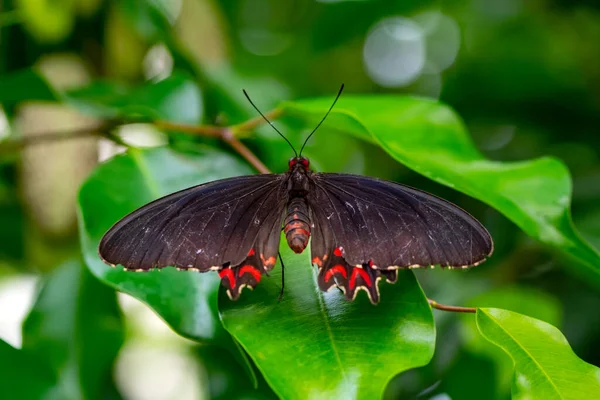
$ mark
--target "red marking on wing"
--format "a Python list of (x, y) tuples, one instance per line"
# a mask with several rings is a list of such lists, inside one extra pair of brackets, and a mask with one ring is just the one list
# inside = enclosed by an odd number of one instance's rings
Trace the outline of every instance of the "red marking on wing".
[(255, 252), (254, 248), (251, 248), (247, 255), (247, 257), (253, 256), (255, 253)]
[(373, 267), (374, 265), (374, 264), (373, 260), (369, 260), (369, 265), (368, 263), (369, 267)]
[(240, 276), (244, 274), (245, 273), (249, 273), (254, 277), (258, 284), (259, 281), (260, 283), (261, 278), (261, 274), (259, 270), (257, 270), (254, 266), (248, 265), (244, 265), (244, 266), (240, 268), (239, 274)]
[(343, 251), (342, 247), (338, 247), (333, 251), (335, 252), (333, 252), (335, 256), (342, 257), (342, 249)]
[(312, 263), (318, 265), (320, 267), (322, 267), (323, 262), (322, 261), (319, 257), (314, 257), (312, 261)]
[(327, 271), (324, 278), (325, 282), (328, 282), (335, 273), (340, 273), (346, 280), (347, 276), (346, 269), (340, 264), (338, 264), (333, 267)]
[(235, 276), (233, 270), (230, 268), (226, 268), (218, 272), (221, 279), (225, 278), (225, 277), (229, 279), (230, 288), (234, 288), (235, 284)]
[(352, 273), (349, 284), (350, 290), (353, 290), (356, 285), (356, 279), (359, 274), (361, 277), (370, 288), (372, 284), (371, 280), (367, 272), (361, 268), (355, 267), (352, 272)]

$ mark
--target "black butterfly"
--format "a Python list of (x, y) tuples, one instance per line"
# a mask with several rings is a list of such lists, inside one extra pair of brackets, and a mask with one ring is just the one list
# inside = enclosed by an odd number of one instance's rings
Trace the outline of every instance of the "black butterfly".
[[(484, 227), (473, 217), (455, 205), (435, 196), (400, 184), (363, 176), (314, 172), (309, 169), (309, 161), (301, 156), (302, 148), (300, 154), (290, 159), (287, 173), (236, 177), (207, 183), (177, 192), (150, 203), (133, 212), (115, 224), (102, 238), (99, 247), (100, 257), (110, 265), (122, 264), (127, 270), (142, 271), (169, 266), (201, 272), (213, 270), (218, 272), (230, 298), (236, 300), (244, 287), (254, 288), (275, 265), (278, 253), (282, 226), (289, 247), (298, 254), (306, 248), (311, 237), (311, 260), (319, 268), (318, 285), (324, 292), (336, 286), (342, 290), (348, 300), (353, 300), (360, 289), (366, 291), (372, 303), (379, 302), (378, 281), (383, 278), (393, 284), (397, 279), (397, 269), (425, 267), (437, 264), (443, 267), (466, 268), (482, 263), (493, 251), (492, 238)], [(309, 136), (319, 127), (335, 103), (329, 111)]]

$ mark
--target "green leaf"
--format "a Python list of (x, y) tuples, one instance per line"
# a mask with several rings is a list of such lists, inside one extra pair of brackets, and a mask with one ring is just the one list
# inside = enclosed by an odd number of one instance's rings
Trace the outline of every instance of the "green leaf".
[(36, 354), (28, 351), (16, 349), (0, 339), (0, 391), (6, 398), (23, 399), (39, 399), (48, 398), (56, 382), (56, 376), (50, 367)]
[(23, 325), (23, 349), (36, 353), (55, 370), (58, 377), (58, 386), (55, 391), (63, 398), (68, 399), (84, 398), (97, 400), (107, 394), (104, 390), (110, 387), (112, 366), (123, 341), (123, 335), (119, 310), (114, 292), (93, 277), (80, 261), (71, 261), (55, 269), (47, 278), (34, 306)]
[[(559, 301), (547, 293), (531, 287), (517, 286), (505, 286), (490, 290), (469, 300), (467, 305), (475, 307), (490, 307), (501, 308), (533, 317), (556, 326), (560, 326), (562, 319), (562, 309)], [(479, 332), (475, 319), (471, 314), (461, 316), (460, 332), (463, 340), (464, 351), (475, 356), (481, 357), (485, 360), (493, 362), (495, 366), (494, 387), (497, 394), (494, 398), (505, 398), (510, 394), (513, 371), (513, 366), (509, 357), (500, 349), (490, 345)]]
[(322, 293), (317, 286), (315, 271), (311, 266), (308, 249), (301, 255), (296, 255), (284, 244), (281, 250), (285, 265), (285, 292), (281, 302), (277, 301), (281, 285), (281, 269), (277, 268), (251, 292), (245, 292), (238, 302), (232, 302), (225, 296), (220, 296), (219, 305), (224, 326), (244, 347), (275, 392), (283, 399), (319, 397), (329, 398), (380, 398), (389, 380), (402, 371), (427, 364), (433, 356), (435, 333), (431, 311), (424, 295), (411, 271), (400, 271), (396, 285), (380, 283), (382, 302), (374, 307), (362, 292), (354, 302), (347, 302), (339, 292)]
[[(568, 265), (600, 285), (600, 254), (580, 237), (572, 223), (570, 215), (570, 205), (572, 185), (568, 170), (563, 163), (556, 159), (547, 157), (521, 162), (497, 162), (486, 159), (475, 147), (461, 121), (450, 108), (434, 101), (416, 98), (396, 96), (343, 96), (324, 125), (328, 127), (377, 143), (398, 161), (426, 177), (472, 196), (494, 207), (510, 219), (529, 235), (579, 261)], [(330, 97), (283, 104), (284, 113), (295, 119), (314, 124), (321, 119), (331, 102)]]
[[(486, 307), (501, 308), (507, 310), (520, 313), (540, 320), (552, 325), (560, 326), (562, 321), (562, 310), (560, 302), (555, 298), (547, 293), (533, 287), (517, 286), (507, 286), (492, 289), (482, 294), (469, 299), (466, 305), (479, 308)], [(467, 345), (472, 351), (476, 352), (483, 351), (485, 354), (489, 348), (485, 342), (481, 340), (474, 320), (471, 315), (462, 315), (462, 333)]]
[(487, 340), (500, 347), (513, 359), (515, 370), (512, 392), (514, 399), (567, 399), (600, 398), (600, 369), (583, 361), (577, 357), (560, 331), (551, 325), (536, 319), (505, 310), (490, 308), (478, 308), (476, 317), (478, 329)]

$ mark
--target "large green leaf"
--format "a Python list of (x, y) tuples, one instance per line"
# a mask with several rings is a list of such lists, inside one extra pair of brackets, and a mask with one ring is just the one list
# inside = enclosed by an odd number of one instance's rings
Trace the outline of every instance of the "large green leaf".
[(121, 267), (112, 268), (103, 263), (98, 256), (97, 247), (103, 234), (119, 219), (135, 209), (157, 198), (178, 190), (212, 180), (249, 173), (250, 169), (232, 156), (212, 149), (203, 149), (196, 154), (182, 155), (165, 148), (149, 150), (130, 149), (127, 154), (119, 155), (97, 168), (82, 187), (79, 196), (81, 241), (85, 260), (92, 273), (105, 283), (142, 301), (151, 307), (181, 335), (199, 340), (218, 340), (223, 333), (216, 306), (219, 281), (217, 274), (202, 274), (181, 272), (171, 268), (143, 273), (125, 272)]
[[(561, 326), (562, 308), (556, 298), (545, 292), (531, 287), (517, 286), (504, 286), (504, 287), (492, 289), (469, 300), (466, 305), (477, 307), (491, 307), (500, 308), (527, 315), (556, 326)], [(471, 314), (464, 314), (461, 319), (460, 331), (463, 341), (463, 351), (475, 357), (481, 357), (482, 361), (493, 362), (494, 366), (494, 384), (492, 388), (497, 394), (492, 398), (505, 398), (510, 395), (513, 372), (512, 362), (502, 350), (497, 347), (489, 345), (479, 332), (475, 319)], [(470, 380), (470, 376), (462, 376), (463, 383)]]
[(68, 262), (54, 270), (47, 278), (34, 306), (23, 326), (23, 349), (39, 355), (58, 375), (58, 382), (55, 392), (65, 399), (75, 399), (79, 398), (98, 399), (107, 396), (111, 387), (112, 365), (123, 340), (123, 336), (120, 318), (115, 292), (93, 277), (81, 262)]
[[(600, 254), (580, 237), (573, 225), (570, 217), (571, 181), (568, 170), (560, 160), (548, 157), (522, 162), (497, 162), (486, 159), (474, 146), (461, 121), (451, 109), (437, 102), (424, 99), (395, 96), (343, 96), (324, 125), (332, 129), (339, 130), (378, 144), (397, 160), (421, 174), (483, 201), (503, 213), (529, 235), (574, 258), (580, 262), (568, 264), (577, 272), (583, 273), (596, 283), (600, 284)], [(296, 120), (313, 124), (321, 118), (331, 102), (330, 98), (285, 103), (282, 108), (286, 114)]]
[(239, 301), (232, 302), (224, 296), (220, 297), (219, 305), (223, 322), (226, 328), (241, 344), (251, 356), (269, 384), (280, 397), (288, 399), (321, 398), (380, 398), (389, 380), (400, 372), (427, 364), (433, 355), (435, 336), (432, 314), (425, 297), (411, 271), (401, 271), (396, 285), (380, 283), (382, 302), (376, 306), (371, 305), (364, 293), (360, 293), (355, 302), (347, 302), (339, 291), (323, 294), (317, 286), (315, 272), (310, 264), (309, 249), (298, 257), (285, 244), (281, 249), (285, 264), (285, 292), (281, 302), (277, 301), (281, 285), (281, 268), (276, 268), (269, 279), (264, 279), (252, 293), (245, 292)]
[(600, 369), (583, 361), (577, 357), (560, 331), (551, 325), (536, 319), (505, 310), (490, 308), (478, 308), (477, 313), (477, 325), (482, 335), (488, 340), (503, 349), (513, 359), (515, 370), (512, 392), (514, 399), (574, 399), (591, 399), (600, 398)]

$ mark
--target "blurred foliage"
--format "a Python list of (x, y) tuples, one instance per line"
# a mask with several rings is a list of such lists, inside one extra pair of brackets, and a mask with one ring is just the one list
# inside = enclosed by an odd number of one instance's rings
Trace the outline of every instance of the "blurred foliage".
[[(306, 396), (312, 387), (330, 395), (335, 390), (358, 391), (357, 397), (381, 393), (389, 378), (404, 370), (388, 384), (384, 398), (507, 398), (580, 398), (597, 390), (600, 359), (600, 300), (598, 285), (600, 233), (600, 165), (598, 156), (600, 113), (600, 7), (596, 2), (547, 0), (533, 2), (469, 0), (456, 1), (232, 0), (135, 1), (131, 0), (1, 0), (0, 11), (0, 276), (39, 276), (40, 291), (23, 326), (22, 344), (0, 341), (0, 393), (11, 393), (13, 398), (120, 398), (123, 390), (113, 380), (123, 338), (134, 341), (123, 328), (113, 288), (132, 295), (150, 306), (179, 334), (203, 343), (193, 354), (206, 370), (204, 396), (212, 398), (262, 398)], [(113, 123), (150, 121), (155, 118), (195, 124), (238, 124), (256, 115), (240, 91), (245, 87), (263, 112), (279, 106), (285, 115), (275, 123), (297, 147), (322, 115), (342, 81), (347, 92), (305, 150), (315, 170), (372, 175), (419, 187), (455, 202), (481, 220), (495, 238), (496, 250), (490, 262), (467, 272), (418, 271), (394, 286), (382, 286), (383, 302), (374, 309), (359, 298), (355, 304), (338, 303), (338, 294), (317, 295), (305, 258), (286, 255), (286, 296), (278, 306), (279, 271), (235, 304), (220, 298), (216, 274), (186, 274), (168, 269), (141, 275), (108, 268), (96, 256), (96, 244), (105, 230), (121, 216), (160, 195), (209, 180), (253, 172), (230, 148), (215, 139), (170, 132), (167, 147), (130, 150), (97, 167), (79, 192), (79, 231), (50, 235), (33, 210), (60, 207), (55, 196), (24, 196), (24, 183), (30, 179), (20, 149), (37, 146), (30, 124), (22, 124), (24, 111), (57, 104), (110, 124), (98, 131), (100, 156), (128, 140)], [(274, 171), (283, 172), (292, 150), (266, 125), (242, 139)], [(427, 296), (443, 303), (480, 307), (477, 316), (435, 313), (435, 332), (420, 284)], [(90, 161), (84, 150), (52, 159), (83, 172)], [(60, 129), (52, 115), (35, 114), (35, 132), (52, 133)], [(89, 84), (78, 81), (74, 70), (85, 70)], [(0, 304), (3, 314), (13, 310), (11, 302)]]
[(72, 261), (58, 267), (48, 275), (34, 305), (23, 326), (23, 351), (29, 351), (40, 355), (48, 365), (52, 366), (58, 377), (58, 382), (53, 394), (64, 399), (99, 399), (114, 396), (114, 388), (111, 384), (111, 372), (114, 360), (123, 340), (123, 336), (120, 312), (117, 305), (115, 292), (98, 282), (81, 262)]

